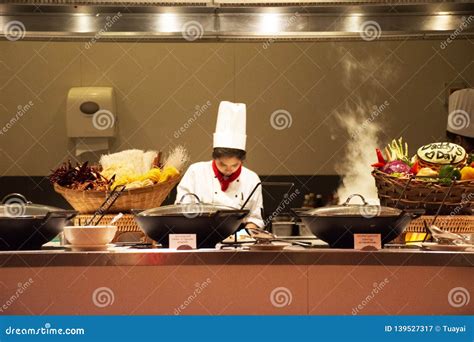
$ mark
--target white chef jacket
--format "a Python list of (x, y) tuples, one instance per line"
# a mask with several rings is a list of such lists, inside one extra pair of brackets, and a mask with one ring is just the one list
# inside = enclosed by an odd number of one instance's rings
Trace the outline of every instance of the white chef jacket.
[[(176, 203), (180, 202), (182, 196), (188, 193), (194, 193), (200, 198), (201, 202), (219, 205), (224, 205), (239, 209), (243, 204), (250, 194), (255, 186), (261, 181), (256, 173), (242, 166), (241, 172), (238, 178), (229, 184), (228, 188), (224, 193), (221, 189), (221, 184), (215, 175), (212, 166), (212, 161), (194, 163), (187, 170), (177, 188), (177, 192)], [(244, 220), (244, 223), (251, 222), (262, 228), (264, 225), (261, 214), (261, 209), (263, 205), (261, 185), (259, 186), (247, 204), (245, 209), (251, 210)], [(188, 203), (194, 200), (190, 196), (186, 196), (183, 200), (184, 203)]]

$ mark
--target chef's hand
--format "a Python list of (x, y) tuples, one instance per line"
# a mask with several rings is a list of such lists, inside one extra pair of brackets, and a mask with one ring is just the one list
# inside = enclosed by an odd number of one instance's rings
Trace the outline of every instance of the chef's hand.
[(249, 228), (253, 229), (252, 228), (256, 229), (259, 228), (257, 225), (251, 222), (248, 222), (245, 226), (245, 228)]

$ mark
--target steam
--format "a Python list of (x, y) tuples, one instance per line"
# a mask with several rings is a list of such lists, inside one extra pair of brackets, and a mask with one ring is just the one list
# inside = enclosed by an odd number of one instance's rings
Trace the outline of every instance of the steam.
[[(390, 104), (388, 101), (379, 102), (356, 93), (361, 84), (380, 89), (380, 82), (387, 83), (396, 73), (393, 66), (386, 63), (381, 68), (381, 62), (372, 56), (365, 58), (356, 59), (350, 51), (340, 48), (338, 52), (342, 57), (338, 63), (343, 75), (341, 81), (342, 85), (350, 92), (351, 96), (344, 104), (343, 108), (338, 110), (335, 114), (336, 121), (349, 137), (344, 155), (340, 163), (336, 167), (336, 172), (342, 176), (342, 181), (337, 193), (340, 203), (344, 202), (349, 195), (356, 193), (361, 194), (369, 203), (379, 204), (375, 182), (371, 174), (372, 170), (371, 164), (376, 161), (375, 148), (382, 146), (379, 136), (382, 132), (380, 117)], [(378, 80), (374, 79), (375, 74)]]
[(346, 104), (345, 110), (336, 114), (336, 117), (339, 124), (350, 135), (350, 139), (347, 144), (346, 152), (341, 162), (336, 168), (337, 173), (343, 175), (342, 183), (337, 192), (340, 202), (344, 202), (349, 195), (356, 193), (360, 194), (366, 198), (370, 203), (377, 204), (379, 203), (376, 189), (373, 177), (371, 174), (372, 168), (370, 165), (374, 163), (375, 153), (375, 149), (380, 146), (378, 136), (380, 132), (381, 128), (379, 124), (373, 121), (368, 121), (371, 116), (380, 111), (371, 107), (367, 104), (358, 103), (353, 105)]

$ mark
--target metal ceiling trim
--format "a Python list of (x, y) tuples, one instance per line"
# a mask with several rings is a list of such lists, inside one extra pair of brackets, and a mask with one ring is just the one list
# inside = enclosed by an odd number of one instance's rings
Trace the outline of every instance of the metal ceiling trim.
[(229, 7), (193, 6), (85, 5), (36, 5), (0, 4), (0, 38), (11, 40), (39, 40), (43, 39), (72, 40), (102, 39), (106, 40), (142, 40), (151, 41), (168, 40), (194, 42), (214, 40), (223, 41), (273, 40), (362, 40), (369, 41), (373, 40), (419, 38), (426, 39), (446, 37), (466, 38), (474, 36), (474, 2), (467, 3), (443, 3), (399, 5), (298, 6), (278, 7)]

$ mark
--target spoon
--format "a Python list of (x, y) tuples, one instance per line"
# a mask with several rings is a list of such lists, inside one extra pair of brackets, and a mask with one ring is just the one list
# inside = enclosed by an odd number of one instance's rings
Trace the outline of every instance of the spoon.
[(113, 218), (110, 222), (109, 225), (113, 225), (114, 224), (124, 216), (124, 214), (122, 213), (120, 213), (115, 216)]

